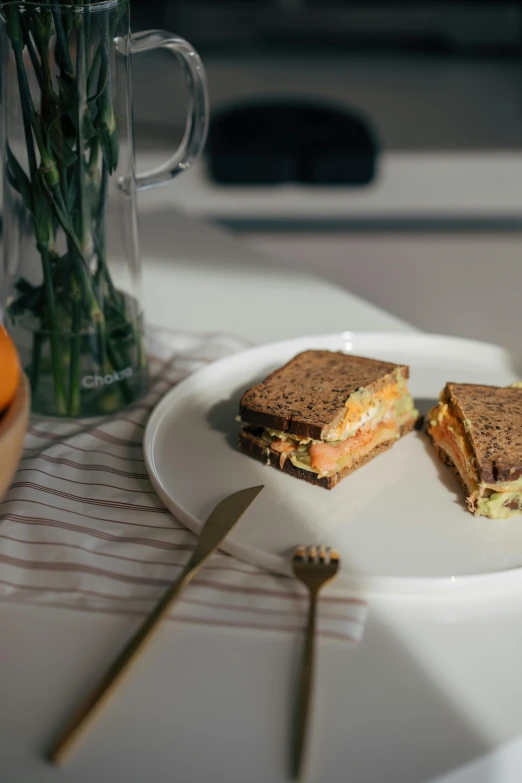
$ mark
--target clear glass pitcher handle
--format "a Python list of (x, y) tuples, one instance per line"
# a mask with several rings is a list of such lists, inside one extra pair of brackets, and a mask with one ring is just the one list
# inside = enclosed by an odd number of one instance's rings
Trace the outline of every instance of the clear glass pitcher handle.
[(209, 114), (207, 85), (205, 69), (199, 56), (192, 46), (185, 40), (162, 30), (153, 30), (136, 33), (131, 36), (130, 50), (133, 55), (162, 48), (169, 50), (181, 64), (185, 73), (189, 89), (189, 102), (185, 132), (181, 144), (173, 156), (162, 165), (151, 171), (136, 176), (136, 185), (138, 190), (144, 190), (167, 184), (178, 174), (190, 167), (203, 148), (206, 140)]

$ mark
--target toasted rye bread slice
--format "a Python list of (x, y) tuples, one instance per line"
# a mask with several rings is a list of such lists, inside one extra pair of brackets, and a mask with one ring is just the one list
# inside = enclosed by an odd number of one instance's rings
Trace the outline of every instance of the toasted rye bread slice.
[[(327, 489), (332, 489), (344, 478), (367, 463), (375, 457), (392, 447), (396, 440), (395, 438), (380, 444), (371, 451), (359, 459), (354, 461), (351, 466), (344, 468), (331, 476), (320, 477), (315, 473), (294, 466), (290, 459), (286, 458), (281, 468), (281, 453), (274, 450), (261, 439), (263, 428), (249, 426), (242, 429), (239, 434), (238, 447), (244, 452), (256, 459), (272, 466), (294, 477)], [(416, 424), (416, 418), (412, 417), (412, 419), (401, 427), (400, 433), (401, 437), (412, 431)]]
[(442, 395), (442, 400), (447, 403), (454, 414), (463, 422), (469, 444), (475, 457), (480, 482), (490, 485), (498, 483), (515, 481), (522, 476), (522, 388), (485, 386), (470, 384), (447, 383)]
[(240, 417), (245, 423), (294, 434), (304, 438), (324, 440), (327, 432), (340, 425), (346, 412), (346, 402), (350, 396), (363, 387), (378, 399), (379, 391), (397, 379), (397, 372), (406, 380), (410, 374), (407, 367), (352, 355), (321, 350), (310, 350), (301, 353), (285, 365), (272, 373), (263, 381), (245, 392), (240, 402)]

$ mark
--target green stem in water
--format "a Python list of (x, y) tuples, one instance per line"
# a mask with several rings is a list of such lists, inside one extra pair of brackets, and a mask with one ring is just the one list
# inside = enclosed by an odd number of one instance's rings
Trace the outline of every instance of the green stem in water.
[[(45, 291), (46, 289), (52, 369), (55, 388), (55, 405), (57, 413), (65, 415), (65, 399), (58, 337), (57, 333), (58, 327), (47, 237), (52, 227), (44, 225), (45, 221), (38, 221), (39, 216), (35, 216), (35, 225), (41, 236), (37, 239), (38, 249), (41, 257)], [(21, 42), (19, 37), (12, 37), (12, 47), (14, 52), (20, 93), (24, 130), (28, 157), (29, 169), (33, 186), (37, 181), (37, 166), (32, 133), (35, 114), (26, 72), (24, 67)], [(38, 378), (37, 359), (33, 359), (32, 378)], [(19, 9), (13, 8), (10, 13), (17, 14), (19, 19)]]
[(96, 350), (98, 357), (98, 361), (102, 374), (105, 374), (107, 365), (107, 336), (104, 329), (100, 328), (97, 332), (96, 337)]
[[(108, 188), (108, 171), (105, 159), (103, 159), (99, 194), (95, 217), (94, 235), (98, 258), (98, 264), (106, 267), (105, 262), (106, 242), (105, 244), (106, 221), (106, 207)], [(112, 287), (112, 281), (109, 276), (108, 282)]]
[(92, 64), (90, 68), (88, 80), (88, 94), (89, 98), (92, 98), (97, 87), (100, 72), (102, 53), (102, 46), (100, 45), (97, 50), (94, 56)]
[[(12, 47), (14, 52), (17, 70), (22, 108), (24, 119), (24, 128), (28, 149), (31, 179), (35, 180), (36, 170), (36, 160), (30, 132), (32, 129), (41, 158), (41, 166), (50, 182), (53, 177), (59, 177), (55, 162), (48, 153), (43, 134), (42, 127), (35, 110), (23, 61), (22, 45), (20, 39), (12, 39)], [(26, 126), (27, 120), (29, 124), (29, 136)]]
[[(28, 159), (30, 176), (33, 182), (36, 178), (37, 164), (32, 133), (30, 104), (30, 91), (23, 61), (22, 48), (20, 40), (16, 38), (12, 40), (12, 47), (14, 53), (20, 92), (23, 123)], [(18, 9), (11, 9), (12, 13), (18, 13)]]
[(49, 313), (49, 337), (51, 349), (51, 359), (54, 384), (56, 411), (58, 415), (66, 415), (66, 399), (62, 372), (57, 318), (54, 287), (53, 287), (48, 245), (40, 244), (38, 249), (41, 254), (48, 313)]
[(119, 155), (118, 138), (116, 131), (116, 120), (112, 97), (111, 62), (110, 55), (112, 32), (108, 16), (103, 16), (102, 21), (102, 32), (101, 63), (99, 81), (99, 110), (96, 122), (100, 139), (103, 155), (110, 175), (117, 169)]
[(98, 174), (98, 160), (100, 148), (99, 140), (96, 136), (91, 142), (89, 156), (88, 170), (91, 181), (94, 183)]
[[(98, 293), (99, 301), (103, 310), (105, 307), (105, 296), (104, 275), (98, 273), (105, 270), (105, 215), (107, 188), (107, 176), (105, 163), (102, 159), (102, 172), (100, 186), (100, 191), (94, 221), (93, 237), (95, 250), (97, 257)], [(91, 149), (91, 155), (96, 155), (97, 161), (99, 147), (99, 143), (97, 140)], [(106, 352), (105, 347), (99, 346), (100, 357), (106, 362)]]
[[(20, 40), (15, 38), (12, 42), (17, 64), (22, 101), (26, 109), (42, 160), (41, 169), (44, 185), (49, 195), (57, 217), (66, 235), (73, 245), (79, 256), (77, 265), (80, 269), (80, 279), (86, 295), (86, 306), (89, 314), (95, 323), (103, 322), (103, 315), (96, 300), (83, 256), (83, 248), (75, 233), (67, 213), (67, 209), (59, 186), (60, 175), (55, 162), (48, 153), (42, 132), (42, 128), (35, 111), (31, 96), (23, 62)], [(63, 24), (61, 24), (65, 47), (70, 63), (70, 58), (63, 28)], [(57, 9), (59, 5), (54, 1), (54, 5)], [(61, 16), (58, 9), (57, 14)], [(53, 16), (55, 11), (53, 6)]]
[(87, 108), (86, 99), (87, 90), (85, 64), (85, 53), (86, 49), (85, 32), (82, 18), (79, 17), (77, 27), (77, 45), (76, 68), (76, 77), (78, 94), (77, 109), (77, 190), (78, 200), (77, 209), (79, 225), (79, 237), (83, 252), (83, 256), (86, 261), (87, 249), (87, 242), (90, 235), (88, 228), (88, 222), (86, 188), (85, 153), (85, 144), (82, 132), (82, 123), (84, 114)]
[[(84, 10), (84, 18), (85, 36), (84, 40), (88, 43), (90, 42), (91, 30), (91, 9), (87, 7)], [(89, 51), (88, 47), (89, 46), (85, 47), (85, 74), (89, 73)], [(87, 91), (87, 97), (89, 94)]]
[(52, 13), (55, 25), (57, 45), (62, 68), (71, 78), (74, 78), (73, 66), (63, 23), (62, 14), (59, 0), (52, 0)]
[(39, 60), (31, 34), (25, 18), (25, 14), (22, 14), (20, 17), (24, 40), (27, 47), (35, 75), (37, 79), (40, 90), (43, 90), (43, 73), (41, 64)]
[(87, 314), (94, 324), (103, 324), (104, 317), (97, 301), (89, 271), (83, 257), (83, 250), (68, 217), (66, 208), (61, 191), (58, 185), (56, 185), (48, 191), (58, 219), (66, 235), (72, 244), (71, 254), (74, 260), (80, 283), (85, 296), (84, 303)]
[(71, 276), (72, 280), (71, 290), (72, 306), (72, 317), (70, 347), (69, 384), (68, 416), (78, 416), (80, 413), (80, 363), (81, 341), (81, 292), (76, 280), (74, 272)]
[[(120, 357), (111, 340), (107, 337), (107, 356), (114, 369), (119, 372), (124, 369), (123, 364)], [(126, 380), (121, 380), (118, 385), (125, 403), (132, 403), (134, 395)]]

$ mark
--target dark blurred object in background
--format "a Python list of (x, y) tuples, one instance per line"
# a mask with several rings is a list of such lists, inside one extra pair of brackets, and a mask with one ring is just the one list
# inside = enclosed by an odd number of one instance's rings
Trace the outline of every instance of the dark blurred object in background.
[(520, 48), (522, 28), (522, 7), (516, 0), (379, 0), (170, 0), (133, 0), (136, 26), (152, 27), (157, 25), (178, 31), (191, 40), (202, 52), (238, 49), (273, 50), (282, 46), (288, 49), (305, 47), (317, 50), (350, 47), (407, 48), (469, 53), (511, 52)]
[[(212, 113), (221, 111), (225, 107), (278, 98), (299, 103), (340, 106), (369, 118), (377, 131), (382, 151), (506, 151), (522, 149), (521, 57), (522, 51), (522, 0), (313, 0), (133, 0), (133, 29), (161, 27), (187, 38), (203, 56), (208, 74)], [(155, 56), (144, 55), (134, 67), (135, 106), (139, 147), (171, 148), (182, 132), (186, 106), (186, 89), (181, 68), (176, 76), (166, 66), (168, 54)], [(165, 99), (157, 101), (158, 91)]]
[(232, 185), (273, 185), (287, 182), (320, 185), (341, 185), (348, 186), (369, 184), (375, 177), (377, 146), (368, 122), (348, 108), (322, 105), (323, 101), (300, 103), (283, 99), (232, 106), (220, 111), (212, 121), (207, 148), (210, 175), (218, 183)]

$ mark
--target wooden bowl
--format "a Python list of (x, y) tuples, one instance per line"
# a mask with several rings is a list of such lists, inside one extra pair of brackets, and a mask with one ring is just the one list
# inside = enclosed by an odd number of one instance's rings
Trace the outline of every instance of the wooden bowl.
[(0, 418), (0, 501), (8, 488), (16, 471), (22, 451), (29, 420), (31, 398), (29, 382), (26, 376), (22, 374), (20, 383), (15, 397), (10, 405)]

